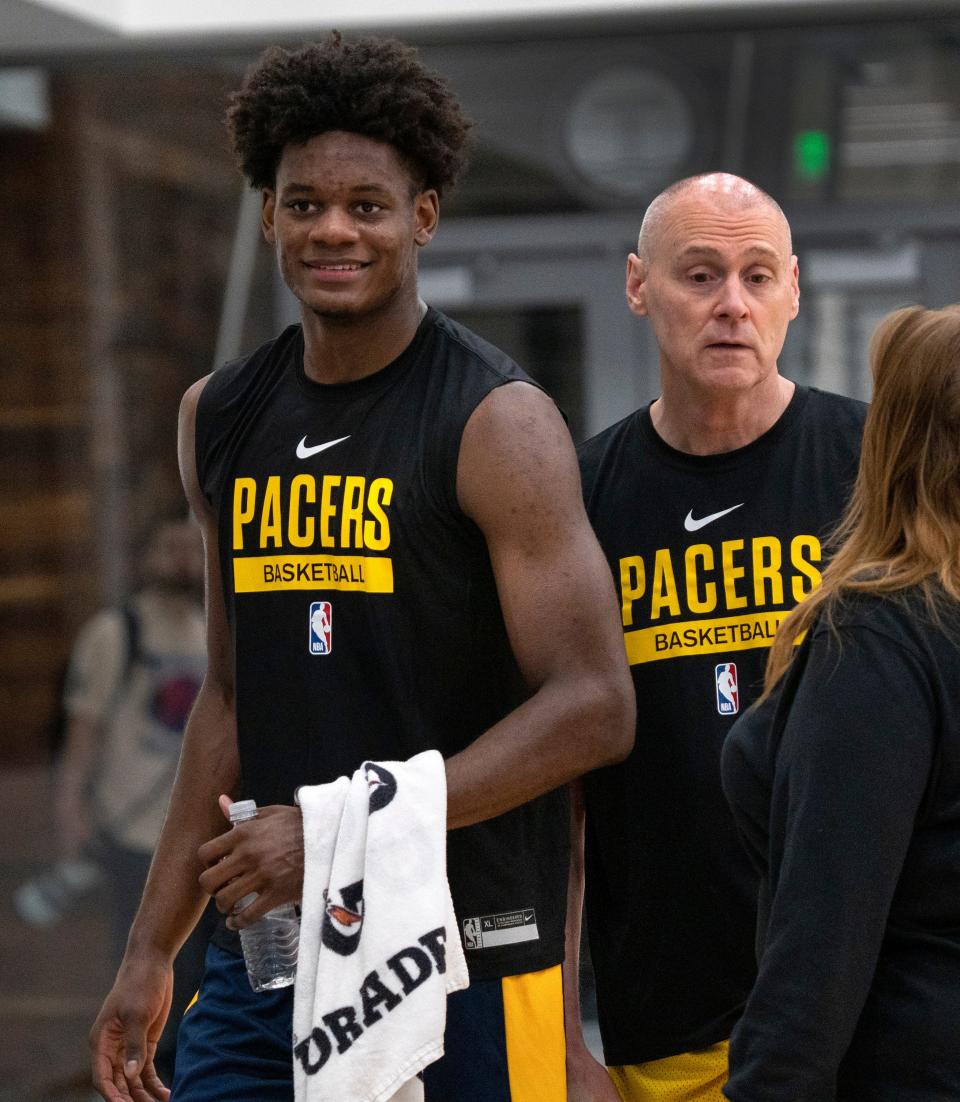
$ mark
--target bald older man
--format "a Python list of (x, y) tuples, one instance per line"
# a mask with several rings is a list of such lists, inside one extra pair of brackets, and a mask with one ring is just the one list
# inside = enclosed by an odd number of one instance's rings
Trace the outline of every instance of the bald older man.
[[(799, 309), (798, 267), (787, 221), (776, 201), (746, 180), (723, 173), (681, 180), (655, 199), (643, 220), (637, 251), (627, 261), (626, 295), (630, 310), (649, 320), (659, 349), (661, 396), (581, 446), (580, 458), (587, 508), (614, 575), (638, 704), (637, 744), (627, 762), (587, 775), (575, 804), (573, 870), (567, 968), (569, 1101), (722, 1102), (728, 1038), (753, 982), (756, 879), (741, 848), (720, 787), (720, 749), (731, 722), (758, 695), (768, 646), (784, 614), (819, 582), (826, 536), (842, 514), (855, 475), (865, 408), (862, 403), (795, 384), (779, 374), (777, 362), (791, 321)], [(605, 1064), (599, 1065), (582, 1045), (576, 989), (577, 949), (584, 863), (587, 913)]]

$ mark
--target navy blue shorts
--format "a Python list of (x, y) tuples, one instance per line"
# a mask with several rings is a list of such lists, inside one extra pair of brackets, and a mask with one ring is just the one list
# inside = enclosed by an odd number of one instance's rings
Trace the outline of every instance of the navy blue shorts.
[[(543, 971), (485, 981), (473, 981), (467, 990), (454, 993), (448, 999), (444, 1057), (423, 1071), (426, 1102), (566, 1102), (561, 968), (557, 966)], [(242, 958), (212, 945), (208, 949), (206, 973), (197, 999), (185, 1013), (179, 1033), (172, 1102), (293, 1102), (291, 1038), (293, 987), (259, 994), (251, 990)]]

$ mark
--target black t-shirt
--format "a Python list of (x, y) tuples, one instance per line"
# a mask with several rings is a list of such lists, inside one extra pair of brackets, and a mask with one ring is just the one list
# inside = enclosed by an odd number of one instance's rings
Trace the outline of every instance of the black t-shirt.
[(586, 507), (610, 565), (621, 602), (625, 643), (637, 693), (636, 745), (627, 761), (587, 776), (586, 907), (605, 1058), (608, 1064), (633, 1064), (699, 1048), (729, 1037), (754, 978), (756, 876), (741, 848), (719, 782), (721, 745), (733, 720), (758, 694), (770, 640), (785, 613), (820, 579), (826, 534), (840, 518), (856, 473), (865, 405), (849, 399), (798, 386), (785, 412), (770, 430), (744, 448), (720, 455), (696, 456), (678, 452), (657, 436), (645, 407), (583, 445), (580, 452)]
[(945, 1102), (960, 1099), (960, 608), (945, 600), (934, 620), (919, 593), (907, 591), (894, 598), (850, 598), (835, 611), (834, 628), (818, 626), (801, 648), (779, 690), (736, 722), (722, 754), (723, 782), (745, 844), (761, 875), (758, 935), (759, 976), (731, 1041), (728, 1098), (741, 1102)]
[[(296, 786), (326, 782), (356, 769), (364, 759), (404, 759), (431, 747), (448, 757), (466, 747), (530, 695), (511, 652), (483, 534), (457, 505), (456, 476), (461, 434), (472, 412), (492, 389), (528, 378), (502, 353), (431, 309), (407, 349), (383, 370), (349, 384), (320, 386), (304, 374), (302, 330), (295, 325), (252, 355), (215, 373), (202, 393), (196, 418), (199, 484), (219, 517), (220, 559), (227, 610), (235, 641), (237, 727), (244, 795), (263, 803), (292, 803)], [(478, 978), (545, 968), (562, 960), (567, 850), (564, 793), (554, 792), (493, 820), (448, 834), (448, 876), (471, 971)]]

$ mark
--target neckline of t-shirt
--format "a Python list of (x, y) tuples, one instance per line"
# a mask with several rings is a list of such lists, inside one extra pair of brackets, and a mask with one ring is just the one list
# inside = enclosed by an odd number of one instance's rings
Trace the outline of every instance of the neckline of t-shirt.
[(405, 349), (392, 361), (379, 370), (355, 380), (341, 383), (321, 383), (311, 379), (305, 374), (304, 359), (304, 340), (302, 326), (299, 326), (293, 351), (292, 364), (296, 379), (302, 390), (313, 398), (320, 398), (327, 402), (335, 402), (353, 400), (358, 397), (377, 393), (392, 385), (414, 361), (428, 331), (436, 321), (437, 313), (432, 307), (428, 307), (412, 339)]
[(726, 469), (754, 461), (756, 457), (775, 445), (800, 416), (808, 400), (810, 389), (797, 383), (793, 394), (782, 414), (768, 430), (746, 445), (728, 452), (700, 455), (683, 452), (671, 446), (658, 434), (653, 424), (650, 411), (652, 402), (637, 410), (638, 425), (646, 442), (658, 452), (661, 457), (673, 465), (687, 469)]

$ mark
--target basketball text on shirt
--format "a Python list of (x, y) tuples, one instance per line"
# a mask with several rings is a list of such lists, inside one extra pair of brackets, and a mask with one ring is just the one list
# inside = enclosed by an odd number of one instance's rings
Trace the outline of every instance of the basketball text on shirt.
[(627, 555), (619, 558), (619, 583), (623, 627), (628, 659), (632, 665), (667, 658), (767, 646), (791, 607), (820, 584), (821, 541), (814, 535), (800, 534), (787, 541), (774, 536), (724, 540), (716, 544), (694, 543), (683, 549), (660, 548), (651, 555)]

